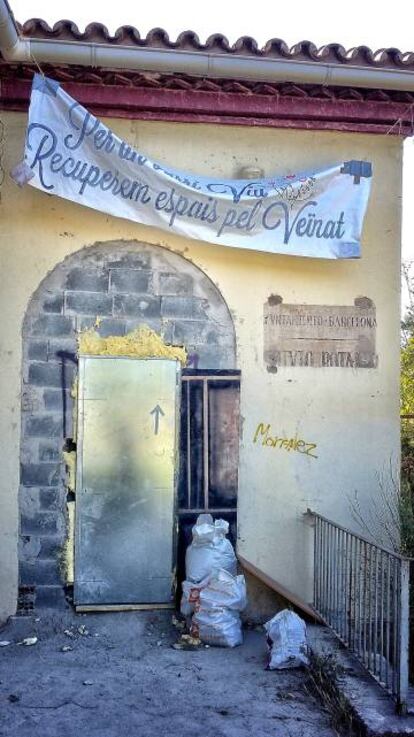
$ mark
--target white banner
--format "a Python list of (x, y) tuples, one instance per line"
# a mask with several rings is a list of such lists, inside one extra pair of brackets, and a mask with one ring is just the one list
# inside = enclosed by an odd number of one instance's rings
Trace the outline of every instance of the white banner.
[(254, 180), (215, 179), (177, 170), (152, 160), (135, 150), (67, 94), (56, 81), (35, 74), (33, 82), (25, 149), (26, 177), (34, 187), (109, 214), (152, 226), (184, 236), (222, 245), (282, 254), (324, 258), (355, 258), (360, 256), (361, 229), (369, 195), (372, 175), (370, 162), (354, 161), (342, 162), (323, 170)]

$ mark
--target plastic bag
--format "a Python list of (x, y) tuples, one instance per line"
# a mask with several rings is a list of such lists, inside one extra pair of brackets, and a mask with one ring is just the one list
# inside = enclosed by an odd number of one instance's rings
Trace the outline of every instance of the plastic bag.
[(225, 520), (217, 520), (213, 522), (212, 516), (208, 514), (202, 514), (197, 518), (197, 522), (192, 531), (193, 540), (186, 552), (186, 577), (187, 581), (199, 582), (211, 574), (214, 568), (223, 568), (235, 576), (237, 571), (237, 562), (233, 547), (226, 537), (229, 525)]
[(199, 604), (201, 588), (202, 589), (206, 587), (209, 581), (209, 577), (207, 577), (198, 583), (186, 580), (182, 584), (182, 594), (180, 608), (181, 613), (186, 617), (191, 616), (194, 612), (197, 604)]
[(228, 533), (229, 529), (229, 524), (226, 520), (220, 519), (216, 520), (215, 519), (214, 525), (215, 537), (224, 539)]
[(183, 587), (183, 596), (185, 591), (188, 596), (188, 607), (191, 606), (190, 599), (192, 599), (195, 613), (192, 619), (191, 633), (209, 645), (225, 647), (235, 647), (243, 642), (241, 623), (239, 613), (246, 605), (246, 588), (244, 576), (233, 577), (226, 569), (215, 569), (209, 577), (199, 584), (193, 584), (187, 581)]
[(202, 609), (209, 609), (219, 607), (224, 607), (236, 611), (242, 611), (246, 606), (246, 587), (244, 575), (240, 575), (235, 577), (224, 569), (216, 569), (208, 579), (205, 586), (200, 585), (199, 598), (199, 604)]
[(237, 568), (236, 558), (232, 545), (226, 538), (229, 527), (229, 523), (221, 519), (214, 521), (211, 515), (203, 514), (198, 517), (192, 531), (193, 539), (186, 552), (186, 579), (183, 583), (183, 593), (181, 603), (181, 611), (186, 617), (195, 612), (192, 619), (191, 634), (207, 644), (225, 647), (234, 647), (242, 643), (241, 621), (238, 612), (246, 606), (246, 590), (244, 576), (236, 576)]
[(216, 533), (215, 530), (215, 525), (211, 514), (200, 514), (197, 518), (196, 523), (192, 529), (192, 545), (204, 545), (213, 542)]
[(267, 641), (269, 649), (269, 656), (268, 669), (284, 669), (300, 667), (309, 664), (307, 655), (306, 626), (304, 621), (296, 614), (289, 610), (283, 610), (264, 625), (267, 633)]
[(225, 607), (237, 611), (241, 611), (245, 608), (247, 603), (245, 577), (242, 575), (235, 577), (224, 569), (215, 569), (212, 574), (198, 583), (186, 580), (182, 584), (182, 595), (180, 607), (181, 613), (185, 616), (189, 616), (196, 610), (197, 606), (205, 608)]
[(213, 646), (224, 647), (234, 647), (242, 644), (243, 640), (240, 617), (238, 612), (224, 608), (205, 609), (201, 607), (193, 616), (192, 623), (191, 634), (198, 637), (205, 643)]

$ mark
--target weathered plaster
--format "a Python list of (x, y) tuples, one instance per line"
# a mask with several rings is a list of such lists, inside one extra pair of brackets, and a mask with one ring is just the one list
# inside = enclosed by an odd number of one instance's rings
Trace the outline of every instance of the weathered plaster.
[[(112, 129), (153, 158), (196, 173), (233, 177), (242, 165), (258, 165), (266, 176), (276, 172), (291, 173), (355, 158), (373, 161), (373, 187), (363, 233), (361, 260), (339, 262), (279, 256), (226, 248), (185, 239), (105, 215), (44, 194), (27, 187), (22, 191), (7, 179), (2, 188), (1, 216), (2, 316), (1, 338), (4, 375), (8, 377), (0, 389), (0, 428), (4, 442), (0, 491), (1, 619), (14, 609), (17, 577), (17, 504), (22, 352), (20, 336), (27, 304), (43, 278), (66, 256), (100, 240), (103, 257), (109, 240), (139, 241), (160, 245), (167, 257), (177, 251), (196, 264), (218, 286), (235, 319), (238, 367), (242, 370), (241, 413), (244, 418), (239, 475), (239, 549), (247, 559), (305, 599), (311, 596), (311, 549), (308, 529), (302, 522), (302, 514), (309, 505), (337, 521), (355, 527), (349, 500), (356, 488), (365, 506), (375, 506), (378, 474), (399, 460), (399, 259), (401, 200), (401, 142), (398, 138), (349, 133), (242, 128), (223, 126), (108, 120)], [(263, 305), (272, 294), (279, 294), (287, 304), (351, 305), (356, 295), (368, 295), (376, 305), (378, 369), (362, 369), (279, 367), (277, 373), (268, 373), (263, 361)], [(252, 443), (259, 422), (271, 423), (272, 433), (280, 437), (300, 437), (318, 444), (318, 460)], [(21, 159), (26, 121), (24, 114), (5, 113), (5, 171)], [(37, 400), (29, 391), (28, 402)]]

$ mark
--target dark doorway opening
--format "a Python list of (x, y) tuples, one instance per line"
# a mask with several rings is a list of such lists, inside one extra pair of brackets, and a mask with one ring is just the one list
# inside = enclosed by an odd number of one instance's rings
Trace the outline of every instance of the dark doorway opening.
[(208, 370), (184, 369), (182, 374), (181, 418), (180, 429), (180, 466), (178, 488), (178, 504), (179, 526), (177, 570), (177, 598), (181, 597), (181, 583), (185, 578), (185, 552), (192, 539), (191, 531), (199, 513), (210, 512), (215, 518), (220, 517), (230, 522), (229, 538), (235, 546), (237, 533), (237, 507), (240, 395), (240, 370)]

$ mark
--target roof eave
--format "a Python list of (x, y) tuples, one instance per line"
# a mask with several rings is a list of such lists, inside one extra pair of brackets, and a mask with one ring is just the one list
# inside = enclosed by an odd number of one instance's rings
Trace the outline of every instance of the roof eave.
[(397, 68), (364, 66), (350, 63), (343, 64), (330, 62), (276, 58), (265, 56), (250, 56), (234, 52), (230, 54), (212, 52), (207, 50), (171, 49), (100, 43), (73, 40), (62, 40), (22, 37), (17, 26), (7, 0), (0, 0), (0, 51), (6, 61), (43, 64), (48, 63), (59, 65), (78, 65), (86, 67), (120, 69), (165, 73), (181, 73), (209, 78), (222, 78), (267, 82), (291, 82), (297, 84), (311, 84), (391, 90), (414, 91), (414, 71)]

